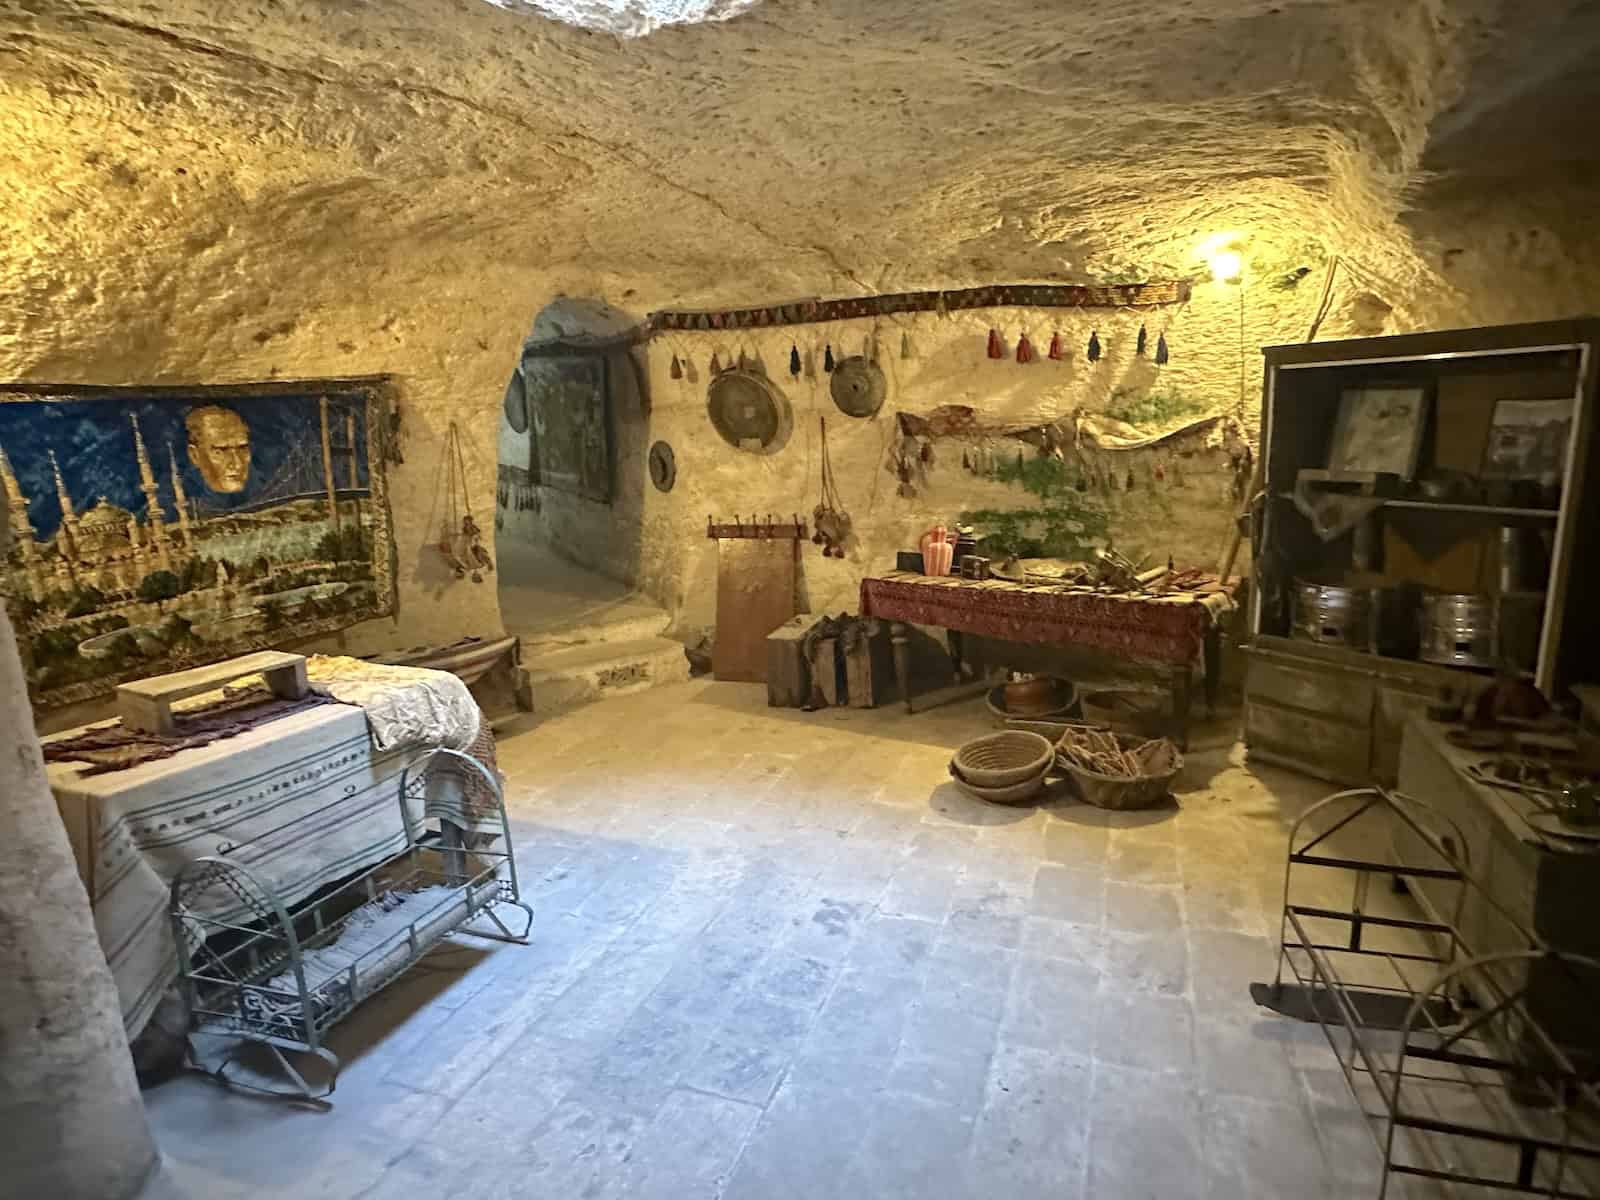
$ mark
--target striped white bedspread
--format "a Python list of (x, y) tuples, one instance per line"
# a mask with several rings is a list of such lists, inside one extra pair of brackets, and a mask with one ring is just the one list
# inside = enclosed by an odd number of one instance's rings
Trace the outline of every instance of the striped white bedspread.
[(405, 844), (399, 777), (404, 767), (428, 748), (376, 751), (363, 709), (338, 703), (309, 709), (232, 737), (161, 760), (104, 775), (83, 777), (76, 763), (49, 764), (49, 778), (91, 899), (98, 935), (119, 991), (126, 1029), (131, 1039), (144, 1027), (164, 989), (176, 978), (176, 955), (167, 916), (170, 880), (184, 864), (202, 856), (225, 855), (248, 869), (292, 906), (319, 888), (397, 853)]

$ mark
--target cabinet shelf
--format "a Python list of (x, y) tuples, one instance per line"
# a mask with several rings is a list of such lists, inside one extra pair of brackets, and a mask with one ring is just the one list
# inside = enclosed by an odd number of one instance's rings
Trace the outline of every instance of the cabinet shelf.
[(1391, 498), (1383, 501), (1383, 507), (1392, 508), (1511, 518), (1527, 520), (1557, 521), (1561, 510), (1536, 507), (1521, 507), (1455, 503), (1435, 501)]
[[(1379, 505), (1383, 508), (1444, 513), (1448, 514), (1490, 517), (1510, 520), (1536, 522), (1556, 522), (1560, 515), (1560, 510), (1555, 508), (1505, 506), (1467, 503), (1458, 503), (1418, 499), (1382, 498)], [(1278, 494), (1279, 499), (1292, 503), (1295, 499), (1293, 493), (1283, 492)]]

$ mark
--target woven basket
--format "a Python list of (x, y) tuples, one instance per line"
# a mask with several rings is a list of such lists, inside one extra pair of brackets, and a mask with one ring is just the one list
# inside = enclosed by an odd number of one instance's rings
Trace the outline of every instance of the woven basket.
[(1049, 767), (1056, 749), (1050, 740), (1037, 734), (1016, 730), (1007, 730), (972, 740), (961, 746), (954, 756), (952, 766), (966, 782), (981, 788), (1005, 788), (1042, 775)]
[(985, 787), (977, 785), (964, 778), (952, 760), (948, 771), (959, 788), (973, 796), (990, 803), (1003, 804), (1019, 804), (1030, 800), (1044, 788), (1048, 767), (1036, 776), (1005, 787)]
[[(1085, 802), (1105, 809), (1128, 810), (1150, 807), (1168, 795), (1172, 781), (1183, 767), (1182, 756), (1173, 743), (1163, 738), (1152, 742), (1136, 737), (1117, 735), (1119, 746), (1126, 751), (1137, 751), (1142, 746), (1148, 746), (1140, 756), (1140, 765), (1146, 773), (1132, 778), (1106, 775), (1086, 769), (1068, 755), (1058, 754), (1057, 763), (1072, 778)], [(1091, 731), (1070, 728), (1062, 735), (1061, 744), (1085, 744)]]

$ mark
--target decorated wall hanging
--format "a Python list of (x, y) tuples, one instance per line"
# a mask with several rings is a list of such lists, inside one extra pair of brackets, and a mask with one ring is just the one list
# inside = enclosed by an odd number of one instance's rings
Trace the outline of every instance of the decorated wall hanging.
[(820, 498), (813, 515), (815, 531), (812, 541), (822, 547), (824, 557), (845, 558), (845, 544), (851, 535), (852, 521), (845, 509), (836, 483), (829, 451), (825, 418), (819, 418), (821, 471)]
[[(601, 503), (610, 503), (613, 496), (613, 449), (610, 395), (612, 364), (609, 355), (592, 353), (527, 356), (522, 362), (532, 431), (531, 468), (539, 486), (567, 492)], [(622, 370), (631, 368), (623, 354)]]
[(849, 417), (867, 418), (876, 414), (883, 405), (887, 388), (884, 372), (879, 366), (864, 357), (852, 356), (838, 363), (832, 375), (829, 386), (831, 396), (836, 406)]
[(482, 531), (473, 514), (459, 429), (455, 421), (450, 421), (445, 444), (445, 512), (436, 548), (458, 579), (469, 577), (475, 584), (484, 582), (484, 572), (493, 572), (493, 562), (482, 542)]
[(675, 456), (670, 444), (662, 440), (657, 440), (651, 447), (648, 453), (648, 468), (652, 484), (661, 492), (670, 492), (675, 484), (676, 474)]
[(730, 330), (830, 322), (914, 312), (947, 312), (996, 307), (1093, 308), (1151, 307), (1188, 302), (1192, 285), (1186, 279), (1129, 284), (1086, 285), (1010, 284), (963, 289), (911, 292), (826, 300), (813, 299), (751, 308), (697, 311), (667, 310), (652, 313), (641, 328), (643, 338), (667, 330)]
[(503, 410), (508, 423), (513, 430), (519, 434), (527, 432), (529, 421), (524, 376), (520, 363), (512, 374), (503, 399)]
[(1089, 362), (1094, 363), (1100, 360), (1102, 353), (1102, 347), (1096, 331), (1092, 331), (1090, 337), (1087, 347), (1086, 355)]
[(759, 371), (729, 368), (716, 375), (708, 386), (708, 414), (719, 435), (730, 445), (742, 450), (762, 454), (776, 453), (786, 444), (792, 428), (792, 414), (788, 399)]
[(23, 655), (32, 702), (45, 709), (112, 693), (120, 681), (174, 671), (277, 645), (286, 638), (324, 635), (395, 611), (394, 549), (385, 470), (394, 452), (390, 380), (370, 377), (198, 387), (116, 388), (68, 385), (0, 385), (0, 500), (9, 504), (12, 554), (0, 559), (0, 585)]

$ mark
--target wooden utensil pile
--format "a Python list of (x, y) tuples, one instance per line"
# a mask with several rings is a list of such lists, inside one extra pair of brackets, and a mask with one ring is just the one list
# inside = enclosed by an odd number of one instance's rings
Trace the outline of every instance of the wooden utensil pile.
[(1152, 739), (1131, 750), (1123, 749), (1114, 733), (1099, 729), (1081, 729), (1070, 731), (1058, 744), (1058, 752), (1085, 770), (1113, 778), (1142, 778), (1153, 774), (1149, 766), (1166, 739)]

